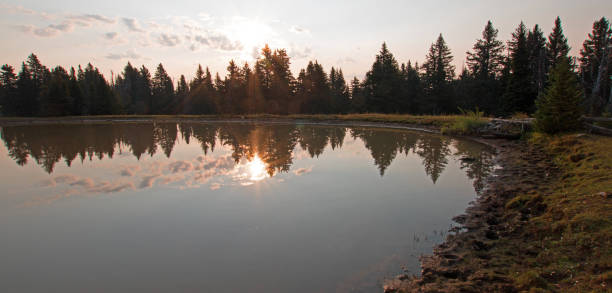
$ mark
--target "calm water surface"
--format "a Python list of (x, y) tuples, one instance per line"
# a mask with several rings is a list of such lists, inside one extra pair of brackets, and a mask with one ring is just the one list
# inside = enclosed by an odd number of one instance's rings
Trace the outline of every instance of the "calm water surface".
[(1, 133), (4, 144), (0, 149), (0, 292), (378, 292), (385, 277), (392, 277), (404, 268), (412, 272), (419, 271), (418, 255), (432, 252), (432, 246), (444, 239), (454, 216), (463, 212), (493, 167), (491, 153), (482, 145), (435, 135), (399, 130), (300, 125), (163, 123), (117, 123), (104, 125), (3, 126)]

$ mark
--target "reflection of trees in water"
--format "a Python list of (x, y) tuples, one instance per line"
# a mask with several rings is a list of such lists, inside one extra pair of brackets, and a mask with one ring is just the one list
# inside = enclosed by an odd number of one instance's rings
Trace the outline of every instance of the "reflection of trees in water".
[[(82, 161), (86, 159), (111, 157), (125, 146), (138, 160), (145, 154), (153, 156), (160, 148), (166, 157), (170, 157), (178, 138), (179, 132), (185, 142), (190, 143), (196, 139), (205, 155), (214, 150), (217, 143), (231, 148), (234, 161), (251, 160), (257, 155), (266, 165), (268, 174), (272, 175), (278, 172), (287, 172), (292, 164), (294, 149), (298, 146), (312, 157), (321, 155), (329, 144), (332, 149), (341, 148), (346, 134), (347, 128), (299, 125), (211, 124), (187, 123), (124, 123), (114, 124), (27, 126), (2, 127), (1, 135), (10, 156), (20, 165), (25, 165), (30, 157), (50, 174), (56, 164), (63, 159), (69, 167), (78, 156)], [(466, 157), (470, 159), (461, 160), (461, 167), (474, 182), (476, 190), (482, 189), (483, 181), (493, 169), (492, 154), (482, 145), (465, 141), (455, 141), (442, 136), (398, 130), (363, 128), (350, 128), (351, 137), (362, 140), (365, 146), (370, 152), (382, 177), (398, 154), (407, 154), (414, 153), (420, 157), (426, 173), (435, 184), (447, 165), (449, 156)], [(451, 146), (457, 151), (452, 153)]]
[(461, 162), (461, 169), (465, 169), (468, 177), (474, 181), (474, 187), (477, 192), (479, 192), (484, 188), (485, 180), (493, 171), (495, 165), (493, 160), (494, 154), (489, 148), (481, 144), (474, 143), (467, 141), (456, 141), (455, 145), (456, 151), (454, 155), (464, 159)]
[(438, 136), (420, 136), (418, 143), (418, 148), (416, 152), (422, 159), (426, 174), (431, 178), (434, 184), (435, 184), (448, 163), (448, 159), (447, 158), (451, 153), (449, 146), (451, 141), (449, 138)]

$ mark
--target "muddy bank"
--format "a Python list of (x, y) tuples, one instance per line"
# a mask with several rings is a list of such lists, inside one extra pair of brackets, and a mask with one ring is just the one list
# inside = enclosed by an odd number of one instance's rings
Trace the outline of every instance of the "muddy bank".
[(455, 221), (461, 224), (461, 228), (456, 228), (455, 233), (449, 235), (446, 241), (434, 248), (433, 255), (422, 257), (422, 276), (401, 275), (385, 283), (384, 292), (512, 292), (519, 291), (514, 286), (504, 262), (497, 262), (501, 257), (494, 248), (501, 243), (517, 243), (516, 250), (521, 253), (534, 253), (533, 248), (523, 246), (515, 239), (524, 222), (543, 211), (547, 207), (538, 200), (530, 203), (516, 215), (509, 215), (506, 210), (509, 200), (519, 194), (528, 193), (547, 185), (557, 172), (551, 159), (540, 150), (522, 141), (498, 140), (485, 139), (481, 142), (497, 147), (496, 163), (501, 167), (488, 179), (487, 187), (473, 204), (467, 209), (465, 214), (455, 217)]

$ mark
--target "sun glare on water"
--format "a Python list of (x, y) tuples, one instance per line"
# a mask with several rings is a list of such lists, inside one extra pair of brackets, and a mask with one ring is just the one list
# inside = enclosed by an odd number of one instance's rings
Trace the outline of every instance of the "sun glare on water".
[(268, 177), (269, 177), (267, 170), (266, 164), (257, 156), (255, 156), (251, 161), (247, 163), (249, 175), (250, 175), (249, 179), (252, 181), (260, 181)]

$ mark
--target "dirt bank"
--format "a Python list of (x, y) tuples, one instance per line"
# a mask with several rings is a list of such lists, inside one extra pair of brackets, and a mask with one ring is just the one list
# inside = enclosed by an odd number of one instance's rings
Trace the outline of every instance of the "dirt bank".
[(612, 156), (612, 139), (582, 134), (571, 134), (562, 136), (533, 138), (527, 141), (486, 140), (490, 144), (495, 145), (498, 151), (497, 162), (502, 168), (497, 170), (489, 180), (487, 186), (476, 202), (468, 208), (465, 214), (455, 218), (463, 227), (434, 249), (434, 255), (422, 257), (422, 276), (401, 275), (385, 284), (384, 292), (609, 292), (612, 279), (612, 212)]

